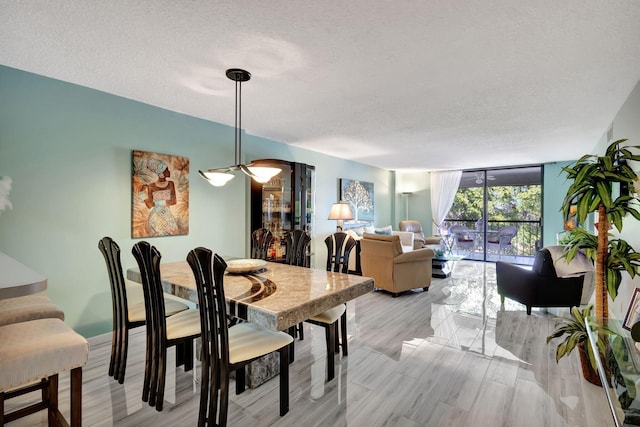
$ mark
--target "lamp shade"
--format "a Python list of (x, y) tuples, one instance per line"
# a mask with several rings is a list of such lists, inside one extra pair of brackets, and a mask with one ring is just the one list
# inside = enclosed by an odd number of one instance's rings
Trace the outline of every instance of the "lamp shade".
[(281, 172), (281, 169), (279, 168), (260, 166), (248, 166), (247, 169), (251, 172), (251, 176), (256, 182), (263, 183), (267, 182), (276, 175)]
[(348, 203), (340, 202), (333, 204), (330, 211), (328, 218), (330, 220), (348, 220), (353, 219), (353, 215)]
[(271, 178), (279, 173), (281, 169), (277, 168), (258, 166), (251, 164), (246, 165), (241, 163), (242, 144), (241, 119), (241, 90), (242, 82), (246, 82), (251, 78), (251, 74), (247, 71), (241, 69), (233, 68), (226, 71), (227, 77), (235, 82), (235, 125), (234, 129), (235, 141), (235, 164), (225, 168), (210, 169), (207, 171), (199, 171), (200, 175), (212, 185), (218, 187), (223, 186), (234, 177), (234, 172), (239, 169), (257, 182), (262, 183), (268, 182)]
[(235, 175), (231, 173), (227, 172), (221, 172), (212, 170), (207, 172), (199, 171), (200, 175), (208, 181), (212, 185), (217, 187), (224, 186), (229, 180), (233, 179)]

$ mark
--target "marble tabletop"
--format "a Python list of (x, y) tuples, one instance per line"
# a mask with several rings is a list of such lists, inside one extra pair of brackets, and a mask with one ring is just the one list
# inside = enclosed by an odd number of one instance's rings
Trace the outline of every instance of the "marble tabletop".
[(40, 292), (46, 289), (47, 285), (47, 279), (16, 260), (1, 252), (0, 253), (0, 299), (18, 297), (32, 294)]
[[(374, 279), (367, 277), (292, 266), (268, 261), (265, 270), (250, 274), (225, 274), (224, 281), (225, 295), (231, 306), (237, 306), (240, 311), (246, 310), (247, 320), (273, 330), (283, 331), (315, 315), (372, 291), (374, 287)], [(194, 302), (198, 301), (196, 286), (192, 271), (186, 261), (161, 264), (161, 274), (165, 292)], [(138, 268), (127, 269), (127, 278), (133, 281), (142, 282)]]

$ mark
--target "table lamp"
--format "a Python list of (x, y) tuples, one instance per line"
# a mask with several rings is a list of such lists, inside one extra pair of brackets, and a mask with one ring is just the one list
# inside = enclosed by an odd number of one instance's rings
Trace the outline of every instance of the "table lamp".
[(337, 232), (341, 232), (343, 225), (343, 220), (348, 220), (353, 219), (353, 215), (348, 203), (342, 202), (333, 203), (328, 218), (330, 220), (337, 220)]

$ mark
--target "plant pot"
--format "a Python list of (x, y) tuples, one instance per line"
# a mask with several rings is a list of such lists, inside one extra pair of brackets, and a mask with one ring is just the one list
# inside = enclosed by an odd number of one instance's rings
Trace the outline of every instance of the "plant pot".
[(582, 369), (583, 377), (589, 382), (593, 384), (598, 386), (602, 386), (602, 384), (598, 373), (592, 366), (589, 359), (587, 349), (585, 348), (586, 342), (578, 343), (578, 348), (581, 365)]

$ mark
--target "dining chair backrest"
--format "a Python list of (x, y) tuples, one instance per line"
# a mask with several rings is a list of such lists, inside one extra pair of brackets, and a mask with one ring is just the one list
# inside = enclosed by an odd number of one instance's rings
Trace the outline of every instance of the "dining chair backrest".
[(163, 406), (166, 376), (167, 347), (176, 346), (176, 366), (184, 365), (185, 372), (193, 369), (193, 340), (200, 336), (200, 330), (199, 313), (195, 310), (186, 310), (171, 316), (167, 320), (165, 301), (160, 269), (161, 255), (157, 249), (144, 240), (133, 245), (132, 252), (139, 266), (144, 299), (146, 326), (146, 342), (147, 346), (142, 401), (148, 401), (150, 406), (155, 406), (157, 411), (162, 411)]
[(330, 235), (324, 240), (327, 247), (327, 255), (326, 270), (329, 271), (348, 273), (349, 269), (349, 259), (351, 251), (356, 245), (356, 240), (352, 237), (342, 232), (337, 232)]
[(126, 283), (123, 273), (121, 262), (121, 251), (119, 245), (111, 238), (107, 236), (101, 239), (98, 244), (99, 249), (104, 257), (108, 272), (112, 297), (112, 315), (113, 321), (112, 344), (112, 350), (108, 372), (109, 376), (113, 376), (115, 380), (122, 384), (125, 377), (128, 347), (128, 329), (144, 325), (144, 320), (131, 320), (128, 318), (129, 304), (127, 296)]
[(104, 257), (109, 277), (112, 297), (112, 305), (114, 328), (114, 332), (119, 326), (123, 325), (127, 318), (128, 305), (125, 281), (121, 264), (121, 253), (119, 245), (110, 237), (103, 237), (98, 244), (99, 249)]
[(144, 298), (146, 325), (146, 340), (147, 346), (142, 399), (160, 411), (163, 405), (164, 385), (165, 378), (164, 371), (167, 342), (167, 330), (164, 295), (161, 282), (160, 265), (161, 255), (157, 249), (144, 240), (133, 245), (132, 252), (138, 264), (140, 272)]
[(164, 297), (161, 280), (160, 269), (161, 254), (156, 248), (144, 240), (135, 244), (132, 249), (132, 253), (138, 264), (140, 272), (145, 304), (147, 331), (152, 331), (155, 339), (159, 340), (158, 344), (162, 346), (166, 340), (166, 329)]
[(229, 345), (227, 318), (223, 279), (227, 264), (219, 255), (213, 254), (211, 250), (203, 247), (198, 247), (189, 252), (187, 261), (193, 272), (197, 289), (201, 323), (202, 347), (202, 365), (213, 366), (223, 370), (228, 369), (229, 363), (228, 349)]
[(307, 260), (307, 255), (308, 247), (311, 241), (310, 234), (302, 230), (293, 230), (286, 235), (286, 262), (290, 265), (309, 267)]
[(266, 260), (268, 257), (268, 251), (274, 237), (272, 232), (265, 228), (261, 228), (252, 232), (251, 239), (251, 258), (256, 259), (261, 259)]
[[(229, 344), (228, 329), (226, 319), (226, 307), (223, 284), (223, 277), (227, 266), (224, 260), (207, 248), (198, 247), (188, 252), (187, 261), (194, 275), (197, 288), (201, 328), (201, 392), (198, 421), (198, 426), (205, 426), (209, 420), (218, 420), (218, 408), (221, 403), (220, 398), (225, 402), (224, 394), (227, 390), (220, 390), (220, 386), (226, 385), (224, 379), (229, 377)], [(227, 407), (223, 404), (219, 411), (221, 419), (226, 420)], [(216, 374), (217, 379), (210, 378), (210, 373), (213, 369)], [(211, 388), (210, 380), (221, 384)], [(224, 421), (220, 425), (224, 425)]]

